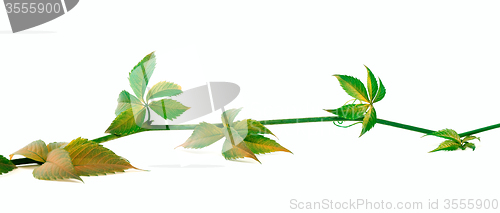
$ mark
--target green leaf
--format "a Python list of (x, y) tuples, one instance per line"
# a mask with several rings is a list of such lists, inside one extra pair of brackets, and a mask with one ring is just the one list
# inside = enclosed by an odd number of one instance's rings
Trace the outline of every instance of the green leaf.
[(340, 117), (348, 119), (355, 119), (363, 117), (370, 105), (368, 104), (347, 104), (337, 109), (331, 110), (324, 110), (326, 111), (339, 116)]
[(16, 168), (17, 168), (10, 160), (1, 155), (0, 156), (0, 175), (6, 173), (10, 172), (11, 171)]
[(192, 134), (187, 140), (186, 142), (177, 147), (181, 146), (185, 148), (192, 148), (196, 149), (203, 148), (210, 145), (224, 137), (223, 131), (218, 127), (212, 124), (204, 122), (203, 122), (198, 125), (195, 128)]
[(150, 108), (155, 112), (165, 119), (173, 120), (174, 119), (185, 112), (185, 111), (189, 109), (191, 107), (187, 107), (180, 103), (174, 100), (168, 99), (161, 99), (163, 100), (154, 101), (149, 104)]
[(67, 145), (69, 144), (65, 142), (54, 142), (52, 143), (51, 143), (47, 145), (48, 153), (49, 153), (53, 150), (59, 148), (63, 148)]
[(458, 149), (462, 146), (456, 142), (452, 140), (447, 140), (443, 142), (436, 148), (428, 153), (439, 151), (453, 151)]
[(259, 122), (255, 120), (249, 119), (244, 119), (244, 120), (234, 123), (234, 129), (236, 129), (239, 135), (243, 137), (254, 134), (270, 134), (276, 137), (271, 131)]
[(372, 107), (370, 107), (363, 120), (362, 127), (362, 131), (359, 137), (360, 137), (374, 127), (374, 126), (377, 122), (377, 118), (375, 109)]
[(461, 141), (460, 137), (457, 132), (451, 129), (444, 129), (422, 136), (422, 137), (426, 136), (431, 135), (447, 139), (452, 140), (460, 145)]
[(144, 121), (146, 112), (145, 107), (141, 108), (138, 112), (134, 112), (132, 108), (126, 110), (116, 117), (112, 123), (105, 132), (105, 133), (109, 133), (117, 135), (125, 135), (129, 134), (134, 133), (140, 130)]
[(376, 96), (378, 90), (378, 86), (377, 81), (374, 75), (369, 68), (365, 65), (365, 67), (367, 70), (368, 77), (367, 78), (367, 84), (368, 92), (370, 99), (371, 100), (373, 101)]
[(181, 86), (171, 82), (161, 81), (153, 86), (148, 92), (146, 97), (146, 101), (147, 103), (150, 99), (164, 97), (169, 97), (178, 95), (182, 93)]
[(29, 144), (23, 148), (17, 151), (10, 155), (9, 155), (11, 160), (14, 155), (21, 155), (27, 158), (40, 162), (45, 162), (47, 158), (48, 152), (48, 150), (46, 145), (42, 140), (38, 140)]
[(117, 116), (123, 112), (124, 111), (130, 108), (137, 108), (134, 110), (138, 111), (140, 110), (140, 109), (143, 105), (139, 99), (132, 95), (128, 92), (124, 90), (119, 94), (118, 103), (118, 105), (115, 111), (115, 115)]
[(78, 176), (74, 167), (71, 160), (69, 153), (65, 150), (60, 148), (52, 150), (48, 155), (47, 161), (41, 166), (33, 170), (33, 176), (38, 179), (43, 180), (50, 180), (71, 179), (75, 179), (79, 180), (83, 182), (83, 180)]
[(89, 140), (81, 138), (77, 138), (67, 145), (64, 149), (68, 151), (69, 155), (70, 156), (76, 172), (80, 176), (92, 176), (103, 175), (111, 173), (120, 172), (125, 172), (123, 171), (131, 168), (138, 169), (133, 166), (124, 158), (117, 155), (112, 151), (106, 148), (99, 144)]
[(235, 118), (241, 110), (243, 108), (238, 108), (240, 109), (232, 109), (224, 111), (221, 116), (222, 124), (223, 122), (224, 127), (228, 127), (228, 126), (232, 127), (233, 126), (233, 122)]
[(338, 80), (341, 86), (346, 92), (346, 93), (355, 98), (362, 101), (369, 102), (368, 96), (364, 84), (358, 79), (351, 76), (343, 75), (334, 75)]
[(385, 87), (382, 82), (380, 78), (379, 79), (380, 84), (379, 91), (378, 91), (376, 96), (373, 100), (373, 103), (379, 102), (380, 101), (385, 97), (386, 91)]
[(249, 135), (245, 137), (244, 141), (246, 146), (255, 154), (262, 154), (280, 151), (292, 153), (292, 152), (285, 148), (275, 141), (261, 135)]
[(476, 147), (474, 143), (466, 143), (464, 146), (464, 148), (469, 148), (473, 149), (474, 152)]
[(476, 139), (480, 141), (480, 138), (479, 137), (471, 136), (466, 136), (463, 140), (462, 138), (462, 142), (465, 142), (470, 141)]
[(156, 62), (156, 58), (154, 52), (153, 52), (143, 58), (132, 70), (129, 75), (129, 79), (130, 85), (136, 96), (142, 101), (143, 101), (144, 94), (147, 86), (155, 68)]

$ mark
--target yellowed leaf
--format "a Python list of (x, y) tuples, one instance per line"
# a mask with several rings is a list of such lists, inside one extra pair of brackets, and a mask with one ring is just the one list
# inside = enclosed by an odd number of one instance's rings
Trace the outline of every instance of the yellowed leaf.
[(83, 180), (78, 176), (76, 171), (73, 165), (70, 157), (68, 152), (62, 148), (58, 148), (53, 150), (48, 154), (47, 161), (41, 166), (33, 170), (33, 174), (35, 178), (42, 180), (54, 180), (71, 179), (75, 179), (79, 180), (83, 182)]
[(64, 149), (68, 151), (71, 158), (76, 171), (79, 176), (91, 176), (104, 175), (109, 173), (122, 172), (127, 169), (136, 168), (129, 163), (126, 159), (121, 157), (117, 155), (112, 151), (95, 142), (85, 139), (81, 138), (77, 138), (69, 143)]
[(42, 140), (38, 140), (29, 144), (23, 148), (17, 151), (10, 155), (9, 156), (11, 160), (14, 155), (21, 155), (27, 158), (29, 158), (33, 160), (41, 162), (45, 162), (47, 158), (48, 152), (48, 150), (46, 144)]

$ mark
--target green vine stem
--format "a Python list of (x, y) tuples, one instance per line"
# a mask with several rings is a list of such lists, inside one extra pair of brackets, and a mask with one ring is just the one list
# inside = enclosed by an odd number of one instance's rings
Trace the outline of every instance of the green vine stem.
[[(263, 120), (259, 121), (262, 125), (267, 125), (292, 124), (301, 123), (322, 122), (343, 121), (362, 121), (363, 118), (352, 120), (347, 119), (336, 116), (329, 116), (325, 117), (321, 117), (299, 118), (285, 119), (267, 120)], [(148, 125), (147, 127), (146, 128), (142, 128), (138, 131), (129, 135), (130, 135), (142, 132), (153, 131), (180, 130), (193, 130), (198, 124), (174, 125), (150, 125), (149, 126), (147, 122), (143, 125)], [(425, 134), (429, 134), (435, 131), (430, 130), (399, 123), (386, 120), (382, 119), (377, 119), (377, 123), (418, 132)], [(94, 139), (93, 141), (98, 143), (102, 143), (123, 137), (128, 136), (128, 135), (114, 135), (110, 134), (112, 135), (108, 135)], [(30, 164), (34, 163), (41, 164), (41, 162), (26, 158), (24, 158), (11, 160), (16, 165)], [(223, 123), (217, 123), (213, 125), (215, 125), (218, 127), (223, 127)]]
[[(294, 124), (299, 123), (326, 122), (341, 121), (363, 121), (363, 118), (353, 119), (347, 119), (336, 116), (327, 116), (325, 117), (294, 118), (288, 119), (262, 120), (261, 119), (260, 123), (264, 125)], [(183, 130), (193, 130), (198, 124), (174, 125), (149, 125), (147, 121), (144, 125), (148, 125), (146, 128), (142, 128), (138, 131), (129, 135), (136, 134), (137, 133), (151, 131)], [(377, 123), (385, 125), (408, 130), (425, 134), (430, 134), (436, 131), (431, 130), (395, 122), (382, 119), (377, 119)], [(490, 130), (497, 128), (500, 128), (500, 124), (493, 125), (466, 132), (459, 134), (461, 137), (471, 135)], [(123, 137), (128, 136), (128, 135), (107, 135), (105, 136), (101, 137), (91, 140), (98, 143), (102, 143)], [(42, 164), (42, 163), (31, 159), (25, 158), (11, 160), (16, 165), (31, 164), (33, 163)], [(218, 127), (223, 127), (223, 123), (217, 123), (213, 125), (215, 125)]]
[(470, 131), (459, 134), (460, 137), (462, 137), (476, 134), (482, 132), (490, 130), (497, 128), (500, 128), (500, 123), (498, 124), (496, 124), (485, 127)]

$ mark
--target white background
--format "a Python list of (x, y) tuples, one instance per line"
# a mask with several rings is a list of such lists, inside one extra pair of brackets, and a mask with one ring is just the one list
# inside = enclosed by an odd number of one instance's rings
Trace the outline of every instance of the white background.
[[(241, 86), (241, 94), (226, 109), (244, 107), (237, 119), (253, 118), (257, 120), (304, 117), (330, 116), (321, 109), (337, 108), (350, 98), (341, 88), (332, 74), (348, 74), (366, 81), (365, 63), (384, 83), (388, 91), (385, 99), (375, 105), (379, 118), (436, 130), (450, 128), (463, 132), (499, 122), (498, 107), (498, 60), (500, 56), (499, 4), (495, 1), (294, 1), (109, 1), (82, 1), (69, 13), (51, 22), (23, 32), (12, 34), (4, 7), (0, 7), (1, 117), (0, 154), (6, 156), (38, 138), (48, 142), (68, 142), (78, 137), (93, 139), (102, 136), (114, 117), (117, 96), (122, 89), (132, 92), (128, 84), (128, 72), (147, 54), (156, 50), (157, 67), (150, 82), (166, 80), (179, 84), (186, 90), (213, 81), (230, 81)], [(98, 177), (83, 177), (85, 184), (75, 181), (41, 181), (32, 177), (33, 166), (23, 167), (0, 177), (0, 200), (2, 212), (196, 212), (204, 211), (237, 212), (301, 212), (290, 208), (290, 199), (311, 202), (329, 199), (335, 202), (364, 199), (374, 202), (423, 202), (425, 210), (390, 210), (394, 212), (427, 212), (427, 201), (440, 199), (439, 212), (461, 212), (444, 209), (444, 199), (499, 199), (499, 129), (481, 133), (476, 150), (430, 153), (442, 140), (405, 130), (379, 125), (359, 139), (360, 125), (345, 130), (326, 122), (320, 123), (268, 126), (279, 138), (278, 142), (293, 152), (259, 155), (262, 165), (251, 160), (227, 161), (221, 156), (222, 140), (202, 150), (173, 149), (188, 138), (192, 131), (149, 132), (137, 134), (102, 144), (148, 172), (130, 170), (124, 173)], [(207, 122), (220, 123), (220, 110), (189, 123)], [(329, 210), (325, 212), (366, 212), (365, 210)], [(385, 209), (371, 212), (390, 212)]]

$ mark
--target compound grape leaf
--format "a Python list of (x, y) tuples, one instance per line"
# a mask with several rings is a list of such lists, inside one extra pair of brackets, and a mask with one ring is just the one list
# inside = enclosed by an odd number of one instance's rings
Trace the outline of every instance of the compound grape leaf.
[(369, 102), (369, 100), (366, 89), (363, 83), (358, 79), (351, 76), (343, 75), (334, 75), (338, 80), (341, 86), (346, 92), (349, 95), (357, 99), (362, 101)]
[(68, 152), (62, 148), (58, 148), (53, 150), (48, 154), (47, 161), (41, 166), (33, 170), (33, 176), (38, 179), (43, 180), (50, 180), (71, 179), (75, 179), (79, 180), (83, 182), (83, 180), (78, 176), (76, 171), (72, 163), (72, 161)]
[(375, 103), (380, 101), (384, 98), (386, 94), (386, 90), (385, 87), (382, 82), (380, 78), (379, 79), (380, 84), (379, 89), (376, 96), (372, 101), (372, 103)]
[(161, 81), (153, 86), (148, 92), (146, 98), (146, 102), (147, 102), (151, 99), (163, 97), (169, 97), (178, 95), (182, 93), (181, 86), (171, 82)]
[(116, 117), (112, 123), (105, 132), (105, 133), (109, 133), (117, 135), (125, 135), (129, 134), (134, 133), (140, 130), (143, 124), (145, 118), (146, 112), (146, 111), (145, 107), (143, 107), (138, 111), (134, 111), (134, 108), (130, 108), (124, 111), (119, 115)]
[(355, 119), (363, 117), (370, 105), (368, 104), (347, 104), (337, 109), (329, 110), (324, 110), (326, 111), (339, 116), (339, 117), (347, 119)]
[(0, 175), (6, 173), (10, 172), (11, 171), (16, 168), (17, 168), (10, 160), (1, 155), (0, 156)]
[(9, 156), (11, 160), (14, 155), (21, 155), (27, 158), (40, 162), (45, 162), (47, 158), (48, 153), (48, 149), (46, 144), (42, 140), (38, 140), (31, 143), (19, 150), (10, 155)]
[(367, 87), (369, 96), (371, 101), (373, 101), (376, 96), (378, 89), (377, 79), (376, 79), (374, 75), (369, 68), (365, 65), (365, 67), (367, 70), (368, 77), (367, 78)]
[(191, 107), (187, 107), (180, 103), (174, 100), (168, 99), (163, 99), (156, 101), (152, 101), (149, 105), (152, 110), (165, 119), (173, 120), (174, 119), (183, 113)]
[(279, 151), (292, 152), (285, 148), (275, 141), (259, 134), (271, 134), (275, 136), (272, 132), (259, 122), (251, 119), (246, 119), (241, 121), (233, 122), (238, 113), (240, 112), (241, 108), (237, 109), (232, 109), (225, 111), (222, 115), (223, 126), (221, 129), (215, 125), (203, 122), (196, 126), (192, 134), (185, 143), (179, 145), (188, 148), (202, 148), (210, 145), (224, 137), (225, 137), (221, 152), (225, 159), (231, 160), (248, 157), (253, 159), (260, 163), (261, 163), (255, 155)]
[(469, 148), (473, 149), (474, 152), (476, 147), (474, 143), (466, 143), (464, 146), (464, 150), (465, 148)]
[(443, 142), (436, 148), (428, 153), (439, 151), (453, 151), (458, 149), (461, 148), (461, 145), (458, 143), (452, 140), (447, 140)]
[(51, 143), (47, 145), (48, 153), (49, 153), (53, 150), (59, 148), (63, 148), (67, 145), (69, 144), (65, 142), (54, 142), (52, 143)]
[(192, 134), (186, 141), (186, 142), (178, 146), (179, 147), (181, 146), (185, 148), (191, 148), (196, 149), (203, 148), (210, 145), (224, 137), (223, 131), (218, 127), (212, 124), (204, 122), (203, 122), (198, 125), (195, 128)]
[(117, 99), (118, 103), (117, 107), (115, 111), (115, 115), (117, 116), (123, 112), (124, 111), (130, 108), (135, 108), (135, 111), (139, 111), (140, 109), (143, 105), (139, 99), (133, 95), (128, 92), (124, 90), (119, 94), (119, 98)]
[(285, 148), (275, 141), (264, 136), (260, 135), (249, 135), (244, 138), (245, 145), (255, 154), (262, 154), (274, 152), (279, 151), (288, 152), (293, 154), (292, 152)]
[(431, 135), (447, 139), (452, 140), (459, 144), (461, 143), (461, 140), (459, 134), (455, 131), (451, 129), (444, 129), (422, 136), (423, 137), (430, 135)]
[(91, 176), (104, 175), (109, 173), (122, 172), (127, 169), (136, 168), (129, 163), (126, 159), (119, 156), (110, 150), (97, 143), (81, 138), (77, 138), (69, 143), (64, 149), (68, 152), (75, 169), (76, 173), (80, 176)]
[(156, 62), (156, 58), (154, 52), (152, 52), (143, 58), (132, 70), (129, 74), (129, 79), (130, 85), (136, 96), (142, 101), (144, 101), (144, 95), (147, 86), (155, 68)]
[(363, 119), (362, 127), (362, 131), (359, 137), (360, 137), (374, 127), (374, 126), (377, 122), (377, 118), (375, 109), (373, 108), (375, 107), (370, 107), (365, 116)]

